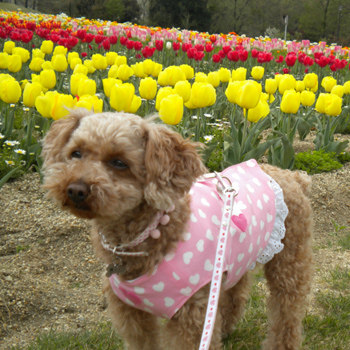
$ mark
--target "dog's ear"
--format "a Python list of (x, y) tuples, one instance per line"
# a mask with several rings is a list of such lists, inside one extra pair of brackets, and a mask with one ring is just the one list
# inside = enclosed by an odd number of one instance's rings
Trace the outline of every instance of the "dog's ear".
[(84, 116), (90, 115), (93, 113), (83, 108), (71, 111), (71, 113), (67, 118), (54, 121), (49, 130), (43, 141), (43, 146), (41, 155), (44, 161), (44, 167), (48, 165), (56, 162), (60, 160), (60, 156), (62, 148), (68, 141), (70, 137), (74, 130), (78, 128), (80, 121)]
[(177, 133), (168, 129), (167, 127), (153, 123), (149, 123), (146, 135), (145, 168), (146, 166), (146, 184), (144, 193), (147, 203), (159, 209), (164, 210), (169, 209), (174, 201), (181, 197), (190, 190), (192, 184), (196, 178), (207, 171), (196, 149), (203, 145), (185, 140)]

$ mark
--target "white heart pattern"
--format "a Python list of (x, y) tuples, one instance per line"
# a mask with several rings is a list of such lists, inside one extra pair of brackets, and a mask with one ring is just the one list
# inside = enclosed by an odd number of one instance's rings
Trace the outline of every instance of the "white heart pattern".
[(269, 200), (270, 199), (268, 195), (264, 193), (263, 195), (263, 199), (266, 204)]
[(170, 298), (171, 297), (166, 297), (165, 299), (164, 297), (165, 305), (166, 307), (170, 307), (174, 305), (175, 302), (174, 299)]
[(252, 222), (253, 226), (257, 226), (257, 223), (256, 218), (253, 214), (252, 218)]
[(253, 187), (249, 184), (246, 184), (246, 186), (248, 190), (250, 193), (254, 193), (255, 191)]
[(238, 253), (237, 261), (240, 262), (243, 260), (245, 254), (243, 253), (239, 254)]
[(196, 245), (196, 249), (197, 248), (199, 252), (203, 252), (204, 250), (204, 242), (203, 240), (199, 240)]
[(261, 219), (260, 223), (260, 227), (262, 231), (263, 229), (265, 225), (265, 224)]
[(245, 232), (241, 232), (239, 240), (240, 243), (242, 243), (246, 237), (246, 233)]
[(206, 218), (206, 214), (200, 209), (198, 209), (199, 216), (204, 219)]
[(191, 217), (190, 220), (194, 223), (198, 222), (197, 221), (197, 218), (195, 217), (193, 213), (191, 213)]
[(140, 287), (134, 287), (134, 290), (136, 294), (144, 294), (145, 293), (145, 289)]
[(180, 278), (174, 271), (173, 274), (174, 279), (178, 281), (179, 279), (180, 281)]
[(263, 210), (263, 206), (261, 201), (260, 198), (257, 202), (257, 207), (262, 210)]
[(213, 215), (212, 217), (212, 221), (214, 224), (219, 226), (221, 223), (219, 219), (218, 219), (216, 215)]
[(208, 229), (206, 233), (206, 238), (211, 241), (215, 240), (214, 239), (214, 238), (210, 229)]
[(163, 282), (159, 282), (159, 283), (155, 285), (154, 284), (152, 288), (157, 292), (161, 292), (163, 291), (165, 286)]
[(192, 233), (188, 232), (184, 234), (184, 240), (187, 241), (191, 239), (191, 234)]
[(193, 276), (190, 276), (189, 280), (191, 284), (196, 285), (197, 285), (200, 279), (200, 275), (198, 274), (197, 274)]
[(202, 198), (201, 201), (202, 204), (208, 207), (210, 207), (210, 203), (204, 198)]
[(183, 258), (184, 262), (186, 265), (190, 264), (190, 262), (193, 257), (193, 253), (191, 252), (187, 252), (183, 254)]
[(258, 186), (262, 186), (261, 185), (260, 181), (256, 178), (255, 177), (252, 181)]
[(273, 218), (273, 216), (269, 214), (267, 214), (267, 222), (270, 223)]
[(213, 264), (212, 265), (210, 261), (208, 258), (205, 262), (204, 270), (206, 271), (210, 271), (209, 272), (213, 270), (214, 267)]
[(182, 295), (189, 296), (191, 294), (192, 290), (190, 287), (188, 287), (181, 289), (180, 292)]

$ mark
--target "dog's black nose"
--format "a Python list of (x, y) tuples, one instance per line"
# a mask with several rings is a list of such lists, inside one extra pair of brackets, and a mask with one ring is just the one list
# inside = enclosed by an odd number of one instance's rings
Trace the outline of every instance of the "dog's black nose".
[(89, 192), (88, 186), (84, 183), (73, 183), (68, 186), (67, 191), (68, 196), (73, 202), (77, 203), (77, 204), (82, 202), (85, 201), (88, 196)]

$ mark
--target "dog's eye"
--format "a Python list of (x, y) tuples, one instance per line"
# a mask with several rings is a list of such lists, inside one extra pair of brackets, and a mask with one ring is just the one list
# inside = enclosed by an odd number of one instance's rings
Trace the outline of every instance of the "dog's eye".
[(71, 153), (71, 157), (74, 158), (82, 158), (82, 155), (80, 151), (74, 151)]
[(111, 160), (109, 163), (112, 167), (119, 170), (123, 170), (128, 168), (128, 166), (120, 160), (118, 159), (114, 159), (116, 160)]

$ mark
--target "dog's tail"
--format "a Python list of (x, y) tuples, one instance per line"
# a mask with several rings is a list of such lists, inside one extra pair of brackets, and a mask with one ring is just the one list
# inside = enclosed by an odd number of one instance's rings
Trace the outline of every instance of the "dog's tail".
[(294, 179), (298, 182), (301, 187), (304, 194), (307, 195), (310, 193), (311, 189), (311, 178), (306, 172), (302, 171), (295, 171), (294, 173), (293, 171), (294, 177)]

